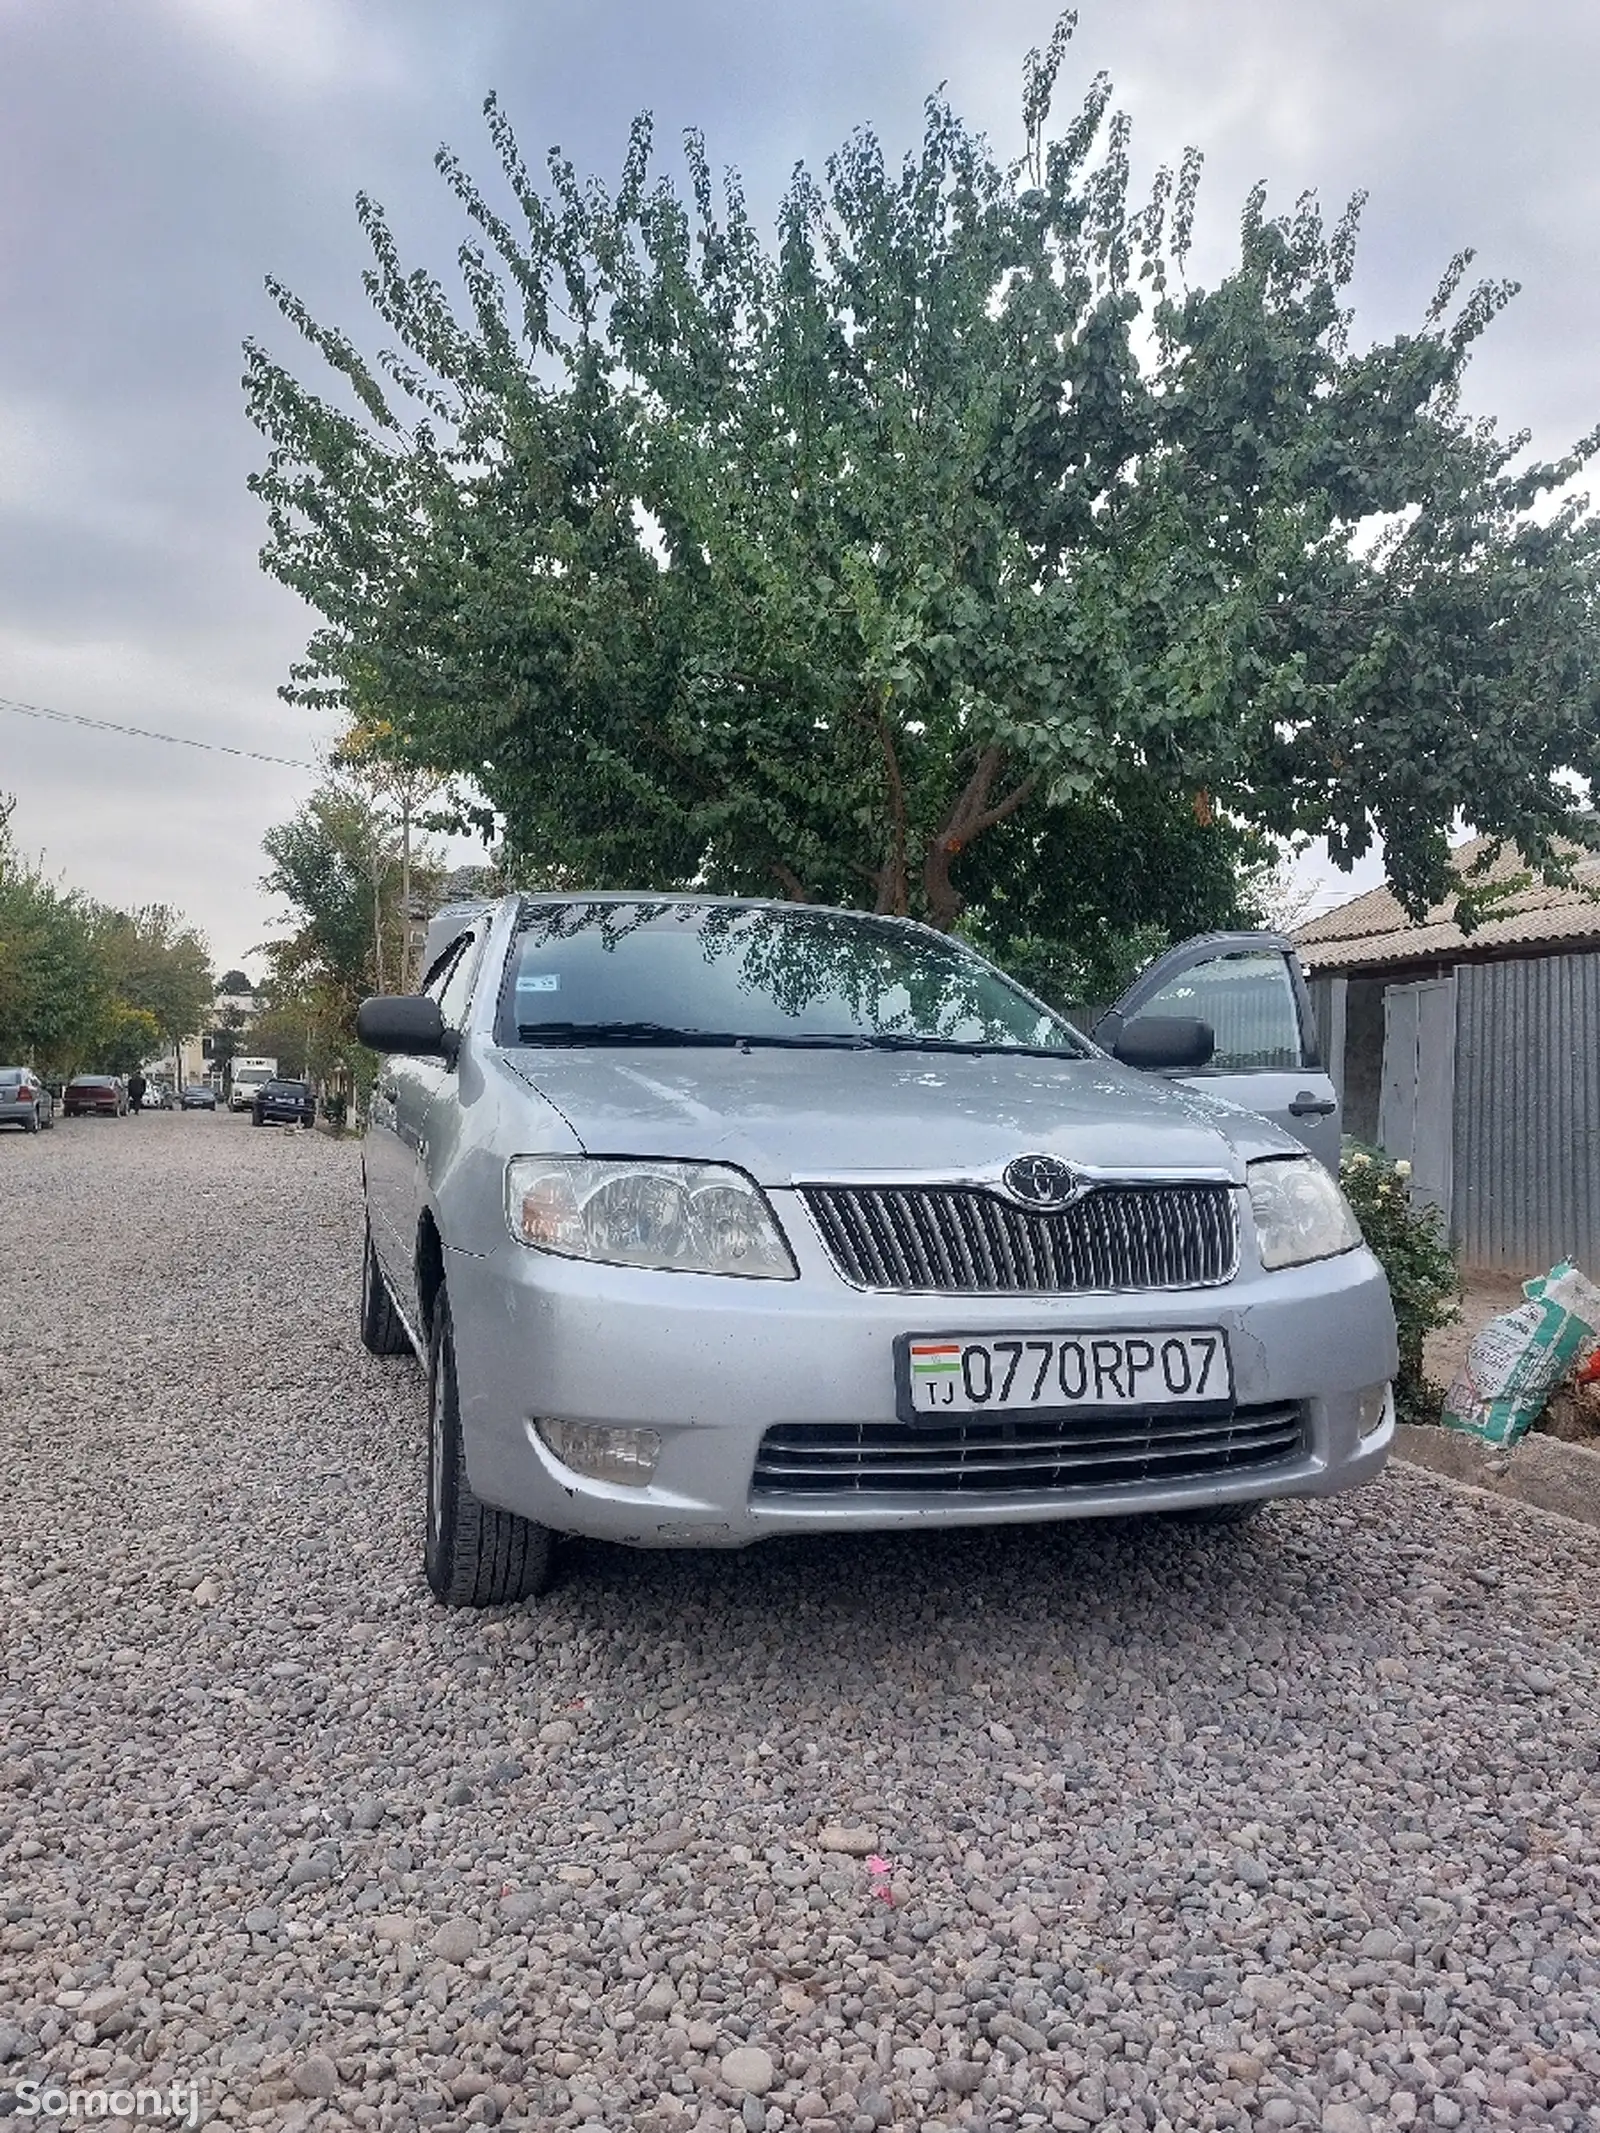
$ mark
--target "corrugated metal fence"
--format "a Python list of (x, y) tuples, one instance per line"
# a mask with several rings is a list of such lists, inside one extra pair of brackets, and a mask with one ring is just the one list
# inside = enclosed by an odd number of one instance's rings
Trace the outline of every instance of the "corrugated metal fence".
[(1464, 1262), (1537, 1272), (1570, 1255), (1593, 1278), (1600, 1278), (1600, 953), (1457, 964), (1457, 1035), (1452, 1228)]

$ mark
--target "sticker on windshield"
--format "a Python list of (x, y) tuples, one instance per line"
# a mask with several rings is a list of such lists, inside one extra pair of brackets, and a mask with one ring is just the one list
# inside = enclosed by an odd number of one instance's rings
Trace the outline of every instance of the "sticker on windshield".
[(559, 991), (560, 979), (558, 974), (537, 974), (533, 975), (521, 974), (516, 981), (516, 993), (553, 993)]

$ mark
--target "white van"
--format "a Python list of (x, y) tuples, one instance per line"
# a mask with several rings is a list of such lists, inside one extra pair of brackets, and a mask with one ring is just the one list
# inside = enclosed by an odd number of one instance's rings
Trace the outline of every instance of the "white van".
[(229, 1106), (230, 1110), (248, 1110), (252, 1108), (255, 1095), (260, 1086), (278, 1077), (278, 1063), (275, 1059), (260, 1057), (237, 1057), (233, 1060)]

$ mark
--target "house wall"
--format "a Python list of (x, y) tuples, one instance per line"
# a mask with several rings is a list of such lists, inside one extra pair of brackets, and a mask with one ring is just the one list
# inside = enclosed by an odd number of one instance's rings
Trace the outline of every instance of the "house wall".
[(1571, 1256), (1593, 1278), (1600, 1278), (1600, 951), (1458, 965), (1453, 1232), (1464, 1262), (1532, 1274)]

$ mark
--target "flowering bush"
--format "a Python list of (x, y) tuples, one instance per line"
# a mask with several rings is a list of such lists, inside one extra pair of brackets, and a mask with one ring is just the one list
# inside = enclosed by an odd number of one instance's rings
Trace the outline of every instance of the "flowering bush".
[(1460, 1276), (1441, 1216), (1434, 1209), (1414, 1207), (1410, 1199), (1410, 1164), (1392, 1161), (1380, 1152), (1347, 1145), (1341, 1159), (1340, 1182), (1368, 1245), (1386, 1270), (1399, 1333), (1399, 1371), (1395, 1386), (1397, 1410), (1404, 1421), (1437, 1421), (1440, 1402), (1437, 1389), (1430, 1387), (1423, 1370), (1425, 1336), (1459, 1317)]

